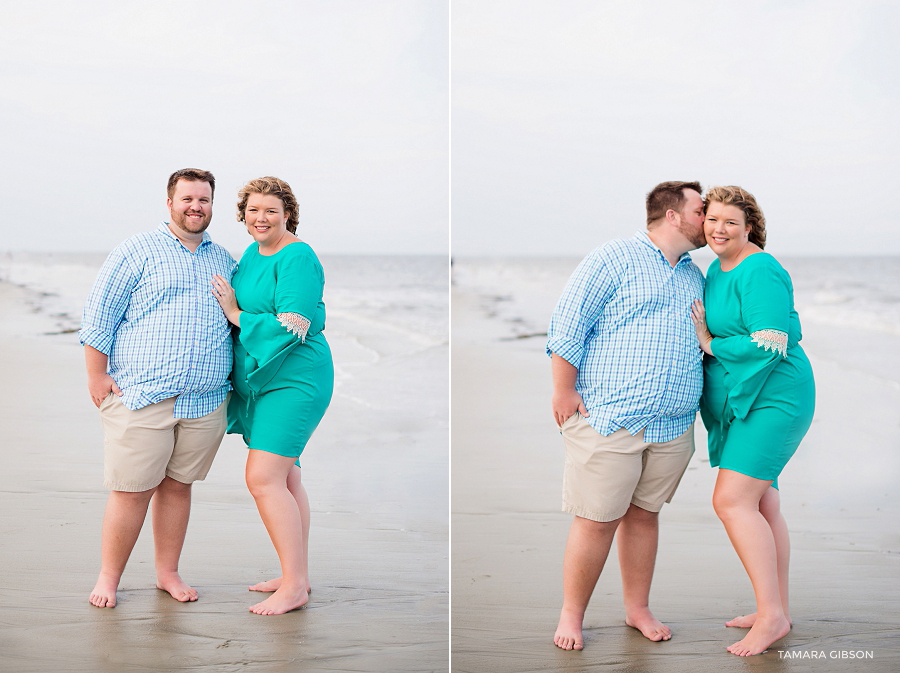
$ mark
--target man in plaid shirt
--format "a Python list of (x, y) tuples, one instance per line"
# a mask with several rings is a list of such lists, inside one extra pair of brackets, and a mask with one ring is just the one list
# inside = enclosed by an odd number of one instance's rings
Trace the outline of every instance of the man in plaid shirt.
[(206, 477), (226, 428), (225, 405), (232, 362), (230, 327), (211, 291), (213, 274), (231, 278), (236, 263), (225, 249), (212, 242), (205, 231), (211, 220), (215, 181), (211, 172), (185, 168), (170, 175), (167, 187), (167, 204), (172, 220), (153, 231), (135, 235), (117, 247), (106, 259), (85, 305), (80, 339), (85, 351), (89, 393), (100, 413), (104, 431), (104, 484), (110, 491), (102, 527), (101, 570), (89, 602), (98, 607), (115, 607), (118, 584), (152, 501), (157, 586), (182, 602), (197, 600), (197, 592), (179, 576), (178, 565), (189, 517), (192, 481)]
[(583, 616), (616, 534), (627, 622), (652, 641), (668, 640), (672, 633), (650, 613), (648, 602), (658, 540), (658, 512), (672, 497), (694, 451), (693, 424), (702, 390), (702, 355), (690, 317), (692, 301), (703, 298), (704, 278), (687, 251), (704, 246), (702, 189), (698, 182), (663, 182), (647, 195), (647, 228), (630, 239), (613, 240), (590, 253), (572, 275), (554, 313), (548, 334), (547, 354), (552, 358), (553, 388), (552, 411), (565, 443), (566, 454), (562, 510), (574, 514), (564, 555), (564, 602), (554, 643), (563, 650), (583, 649)]

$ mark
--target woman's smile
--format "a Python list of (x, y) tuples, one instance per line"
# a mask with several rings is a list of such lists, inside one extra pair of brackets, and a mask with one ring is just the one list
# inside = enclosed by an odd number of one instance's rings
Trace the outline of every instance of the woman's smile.
[(287, 232), (286, 225), (288, 219), (280, 199), (274, 195), (250, 194), (245, 211), (245, 221), (248, 231), (257, 242), (265, 248), (276, 246)]
[(704, 231), (708, 245), (721, 258), (732, 260), (739, 255), (748, 241), (749, 230), (744, 213), (740, 208), (714, 201), (708, 205), (704, 227)]

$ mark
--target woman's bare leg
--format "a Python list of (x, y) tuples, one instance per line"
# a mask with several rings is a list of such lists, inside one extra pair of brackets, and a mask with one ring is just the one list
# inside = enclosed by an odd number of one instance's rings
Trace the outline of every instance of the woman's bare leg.
[[(301, 469), (295, 464), (288, 475), (287, 485), (299, 508), (303, 526), (303, 545), (304, 551), (307, 556), (307, 567), (308, 565), (308, 545), (310, 525), (310, 509), (307, 493), (301, 481)], [(282, 578), (278, 578), (258, 583), (249, 587), (250, 591), (274, 592), (281, 586)], [(311, 586), (307, 585), (307, 593), (311, 592)]]
[[(762, 497), (759, 508), (762, 514), (769, 524), (774, 536), (777, 559), (779, 586), (783, 608), (786, 618), (791, 622), (789, 603), (789, 578), (790, 546), (789, 535), (786, 523), (780, 511), (780, 498), (778, 490), (770, 487)], [(726, 627), (751, 628), (756, 621), (757, 613), (741, 616), (726, 622)]]
[(258, 450), (249, 449), (246, 470), (246, 483), (255, 500), (262, 520), (276, 549), (282, 570), (282, 582), (274, 594), (258, 604), (251, 606), (250, 611), (262, 615), (280, 614), (302, 607), (308, 600), (308, 569), (300, 507), (288, 487), (289, 474), (294, 467), (294, 459)]
[(762, 653), (773, 643), (786, 635), (790, 629), (790, 624), (784, 612), (779, 584), (775, 536), (768, 522), (760, 511), (760, 503), (772, 482), (757, 479), (726, 469), (720, 469), (713, 497), (713, 505), (749, 577), (754, 590), (757, 606), (757, 617), (753, 626), (744, 638), (728, 647), (728, 651), (739, 656), (748, 656)]

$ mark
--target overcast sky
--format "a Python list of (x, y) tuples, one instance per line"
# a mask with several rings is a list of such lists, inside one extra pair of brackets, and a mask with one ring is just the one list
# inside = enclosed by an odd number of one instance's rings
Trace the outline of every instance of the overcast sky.
[(452, 245), (454, 254), (581, 254), (610, 238), (629, 235), (645, 225), (644, 196), (655, 184), (667, 180), (700, 180), (703, 186), (738, 184), (754, 193), (767, 217), (769, 250), (776, 254), (900, 254), (900, 218), (895, 197), (900, 177), (900, 77), (900, 5), (887, 0), (734, 2), (691, 0), (677, 3), (632, 1), (452, 0)]
[(0, 121), (4, 138), (0, 177), (6, 193), (0, 250), (108, 250), (131, 234), (152, 228), (166, 217), (165, 182), (170, 172), (187, 166), (211, 170), (218, 178), (211, 235), (230, 249), (241, 251), (251, 240), (233, 216), (236, 190), (248, 179), (271, 174), (289, 181), (300, 201), (300, 235), (323, 253), (446, 253), (448, 245), (448, 52), (449, 8), (443, 0), (243, 2), (189, 0), (42, 2), (5, 3), (0, 24)]

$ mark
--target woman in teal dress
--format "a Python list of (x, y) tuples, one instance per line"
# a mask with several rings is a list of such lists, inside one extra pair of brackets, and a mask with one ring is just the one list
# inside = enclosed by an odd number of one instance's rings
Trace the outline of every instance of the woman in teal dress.
[(692, 315), (705, 356), (705, 380), (700, 412), (708, 432), (710, 464), (719, 468), (712, 503), (753, 585), (758, 612), (725, 622), (729, 626), (751, 629), (743, 639), (726, 648), (740, 657), (761, 653), (790, 630), (788, 595), (789, 536), (780, 508), (777, 478), (811, 425), (816, 397), (811, 365), (799, 344), (802, 331), (793, 303), (793, 289), (789, 275), (771, 254), (765, 253), (765, 219), (753, 196), (739, 187), (715, 187), (707, 192), (704, 228), (707, 243), (717, 256), (706, 273), (705, 304), (696, 301)]
[(251, 181), (239, 191), (238, 216), (254, 240), (243, 255), (230, 285), (222, 276), (214, 276), (213, 290), (233, 328), (234, 364), (232, 375), (233, 392), (228, 407), (228, 432), (241, 434), (249, 449), (245, 479), (280, 560), (282, 577), (249, 587), (253, 590), (275, 592), (249, 610), (260, 615), (282, 614), (306, 604), (309, 592), (308, 563), (309, 501), (302, 483), (298, 457), (327, 409), (332, 395), (334, 374), (330, 350), (322, 331), (325, 325), (324, 272), (313, 250), (296, 236), (298, 206), (289, 184), (275, 177), (265, 177)]

